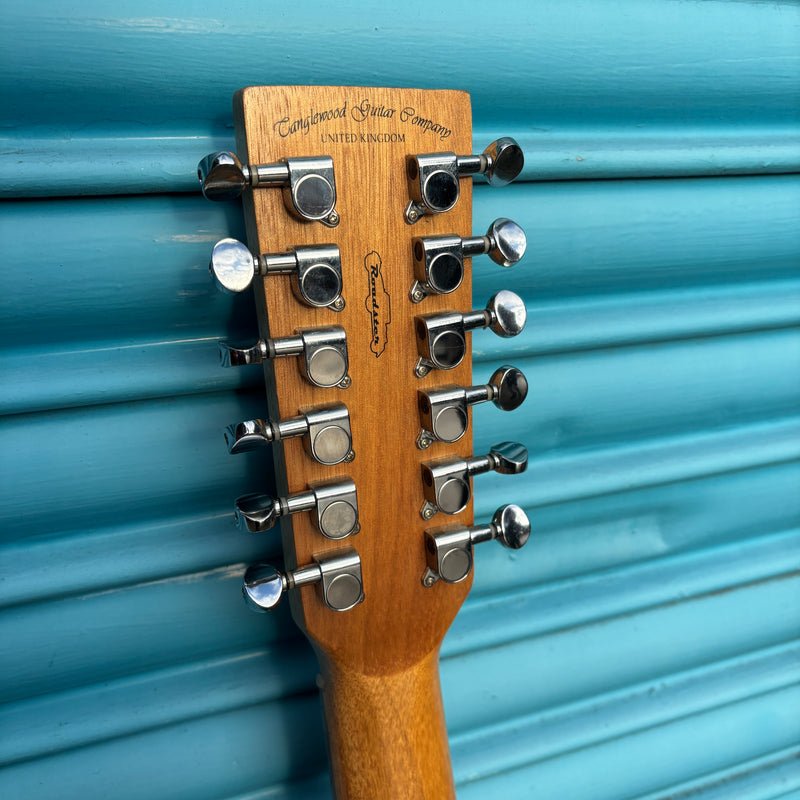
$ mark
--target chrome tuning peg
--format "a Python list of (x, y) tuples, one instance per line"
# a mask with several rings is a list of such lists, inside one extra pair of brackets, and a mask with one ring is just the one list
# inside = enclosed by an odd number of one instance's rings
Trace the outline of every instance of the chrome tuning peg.
[(415, 317), (416, 337), (420, 356), (413, 371), (417, 377), (425, 377), (433, 368), (444, 369), (453, 369), (461, 363), (467, 351), (465, 332), (477, 328), (489, 328), (498, 335), (505, 338), (515, 336), (522, 332), (526, 321), (526, 308), (522, 299), (512, 291), (502, 290), (490, 299), (484, 310), (475, 310), (465, 313), (454, 311), (446, 311)]
[(518, 176), (524, 165), (523, 151), (512, 137), (502, 137), (489, 145), (481, 155), (458, 156), (451, 152), (412, 155), (407, 157), (406, 168), (410, 200), (405, 210), (405, 219), (410, 224), (416, 223), (425, 215), (449, 211), (457, 202), (460, 192), (459, 179), (472, 174), (484, 174), (490, 185), (501, 186), (511, 182)]
[(317, 528), (326, 538), (341, 539), (357, 533), (359, 529), (356, 487), (351, 478), (340, 478), (329, 481), (310, 484), (308, 491), (293, 494), (283, 498), (276, 498), (263, 494), (248, 494), (237, 499), (235, 505), (235, 520), (240, 529), (257, 533), (271, 529), (279, 517), (306, 511), (312, 511)]
[(342, 295), (342, 274), (339, 248), (333, 244), (295, 247), (285, 253), (253, 255), (244, 244), (233, 238), (224, 238), (214, 245), (209, 266), (210, 273), (219, 289), (228, 293), (239, 293), (249, 288), (255, 276), (264, 276), (276, 274), (289, 274), (295, 276), (292, 285), (295, 296), (304, 304), (314, 307), (327, 307), (340, 312), (346, 304)]
[(348, 373), (348, 355), (346, 333), (339, 325), (319, 328), (300, 330), (297, 336), (263, 339), (250, 346), (238, 346), (228, 342), (219, 342), (219, 350), (222, 366), (227, 367), (257, 364), (266, 359), (288, 356), (300, 356), (299, 364), (301, 372), (313, 384), (322, 388), (331, 388), (336, 386), (346, 390), (351, 384), (351, 379)]
[(422, 580), (424, 586), (431, 587), (440, 579), (447, 583), (457, 583), (465, 579), (471, 571), (473, 562), (472, 546), (486, 541), (497, 540), (506, 548), (519, 549), (528, 541), (531, 529), (530, 521), (523, 509), (516, 505), (510, 504), (498, 508), (489, 524), (481, 526), (466, 526), (452, 525), (426, 531), (425, 536), (426, 557), (428, 566)]
[(361, 563), (357, 552), (349, 547), (313, 556), (313, 563), (282, 574), (268, 564), (257, 564), (249, 567), (244, 576), (242, 591), (245, 601), (250, 608), (258, 612), (267, 612), (278, 605), (285, 591), (305, 585), (316, 584), (324, 604), (334, 611), (346, 611), (361, 603), (364, 599)]
[(277, 421), (254, 419), (230, 425), (224, 434), (231, 455), (251, 451), (269, 443), (287, 438), (302, 437), (305, 450), (311, 458), (324, 465), (333, 465), (354, 460), (355, 455), (352, 449), (351, 428), (348, 409), (342, 402), (330, 405), (307, 408), (301, 415)]
[(422, 464), (423, 492), (426, 499), (421, 509), (421, 515), (424, 520), (429, 520), (439, 511), (451, 515), (459, 513), (466, 508), (471, 496), (470, 478), (474, 475), (492, 471), (502, 474), (518, 474), (526, 471), (528, 459), (528, 451), (522, 444), (515, 442), (503, 442), (493, 446), (486, 456), (476, 456), (466, 459), (456, 456), (446, 457)]
[(524, 374), (517, 368), (510, 366), (502, 366), (493, 373), (488, 384), (466, 388), (453, 384), (418, 391), (418, 404), (421, 426), (416, 442), (419, 449), (426, 449), (436, 441), (451, 443), (459, 440), (466, 433), (469, 418), (467, 410), (468, 406), (490, 401), (501, 410), (510, 411), (519, 407), (527, 396), (528, 384)]
[(416, 279), (410, 290), (410, 299), (416, 303), (420, 302), (429, 294), (447, 294), (453, 292), (461, 285), (464, 274), (464, 259), (487, 253), (492, 260), (504, 267), (509, 267), (521, 260), (526, 250), (526, 235), (518, 224), (507, 218), (497, 218), (490, 226), (485, 236), (463, 238), (454, 234), (429, 237), (415, 237), (412, 242), (415, 275)]
[(208, 200), (223, 201), (235, 199), (247, 188), (282, 187), (286, 207), (296, 217), (305, 221), (318, 221), (329, 227), (338, 226), (340, 219), (335, 209), (336, 195), (334, 170), (332, 158), (328, 156), (286, 158), (276, 163), (263, 165), (244, 165), (233, 152), (218, 152), (207, 155), (198, 163), (198, 174), (203, 194)]

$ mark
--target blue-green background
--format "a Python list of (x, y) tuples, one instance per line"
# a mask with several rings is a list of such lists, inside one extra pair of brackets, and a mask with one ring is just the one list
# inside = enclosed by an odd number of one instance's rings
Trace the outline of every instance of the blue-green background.
[(532, 387), (526, 405), (511, 415), (483, 406), (475, 412), (475, 449), (483, 451), (497, 438), (520, 439), (532, 453), (525, 476), (476, 478), (476, 515), (484, 519), (501, 502), (521, 502), (532, 516), (535, 536), (518, 554), (485, 545), (476, 552), (475, 588), (443, 644), (442, 681), (459, 800), (798, 800), (800, 796), (800, 590), (800, 15), (797, 3), (676, 0), (598, 0), (372, 3), (5, 0), (0, 12), (0, 277), (0, 480), (0, 796), (9, 799), (299, 800), (330, 797), (314, 657), (283, 608), (266, 618), (246, 613), (238, 593), (243, 565), (258, 558), (281, 559), (276, 537), (249, 538), (232, 529), (230, 510), (235, 495), (268, 487), (266, 455), (228, 456), (219, 431), (229, 422), (265, 413), (260, 371), (219, 369), (215, 341), (255, 333), (251, 300), (215, 294), (205, 272), (210, 245), (223, 235), (243, 235), (240, 208), (209, 205), (197, 193), (195, 163), (210, 149), (233, 146), (230, 96), (250, 84), (355, 84), (467, 89), (472, 96), (476, 150), (498, 134), (516, 135), (526, 151), (524, 180), (502, 192), (476, 185), (473, 228), (481, 232), (495, 216), (512, 216), (528, 233), (528, 256), (510, 272), (481, 257), (473, 264), (476, 305), (502, 285), (520, 292), (528, 303), (529, 327), (517, 340), (474, 335), (474, 375), (480, 381), (504, 361), (523, 367)]

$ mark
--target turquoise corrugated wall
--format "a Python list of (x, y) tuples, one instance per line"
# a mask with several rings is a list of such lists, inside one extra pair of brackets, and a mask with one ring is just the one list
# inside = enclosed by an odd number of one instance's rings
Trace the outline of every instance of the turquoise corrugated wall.
[[(478, 517), (507, 500), (527, 507), (537, 535), (518, 555), (487, 546), (477, 552), (475, 588), (443, 645), (442, 680), (459, 798), (542, 800), (798, 800), (800, 796), (800, 330), (800, 15), (797, 3), (636, 0), (360, 3), (159, 0), (56, 2), (6, 0), (0, 10), (2, 253), (2, 485), (0, 553), (0, 794), (5, 800), (57, 798), (285, 800), (329, 797), (314, 657), (283, 608), (265, 618), (246, 612), (238, 592), (243, 565), (259, 557), (280, 558), (274, 537), (249, 538), (232, 530), (229, 507), (236, 494), (263, 488), (264, 455), (228, 458), (219, 433), (225, 424), (263, 411), (260, 372), (220, 370), (214, 341), (256, 331), (250, 300), (215, 294), (205, 272), (210, 244), (223, 235), (242, 235), (240, 208), (209, 205), (198, 194), (194, 165), (209, 149), (232, 146), (230, 95), (244, 85), (309, 83), (464, 88), (472, 95), (477, 150), (497, 134), (516, 135), (526, 150), (525, 180), (500, 193), (475, 187), (474, 229), (507, 214), (527, 229), (530, 250), (523, 264), (501, 277), (528, 302), (529, 327), (511, 343), (475, 335), (475, 378), (508, 360), (526, 370), (533, 390), (524, 408), (508, 416), (482, 406), (475, 415), (475, 448), (486, 449), (499, 427), (531, 448), (531, 468), (517, 480), (476, 480)], [(474, 261), (476, 302), (497, 288), (497, 270)]]

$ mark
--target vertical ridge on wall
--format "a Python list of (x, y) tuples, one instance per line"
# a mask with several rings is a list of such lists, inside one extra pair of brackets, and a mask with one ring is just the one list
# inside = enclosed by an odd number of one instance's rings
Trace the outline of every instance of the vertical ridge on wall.
[(800, 219), (800, 9), (795, 3), (629, 1), (506, 4), (502, 43), (474, 32), (483, 8), (413, 2), (397, 10), (369, 3), (268, 8), (259, 3), (87, 2), (78, 9), (9, 0), (0, 37), (0, 183), (5, 281), (0, 304), (0, 794), (4, 798), (173, 798), (247, 800), (330, 797), (314, 655), (283, 607), (265, 618), (247, 613), (240, 601), (241, 573), (255, 559), (280, 560), (279, 537), (246, 537), (234, 528), (229, 508), (235, 496), (272, 487), (269, 460), (263, 452), (228, 458), (220, 433), (228, 423), (265, 414), (260, 373), (218, 368), (217, 339), (246, 339), (257, 330), (250, 297), (219, 296), (207, 280), (208, 249), (221, 236), (243, 237), (240, 207), (208, 204), (196, 192), (196, 160), (210, 150), (233, 147), (230, 95), (244, 84), (306, 83), (464, 88), (473, 96), (475, 152), (498, 134), (516, 135), (527, 157), (522, 181), (499, 192), (475, 182), (474, 231), (503, 215), (518, 221), (529, 235), (526, 260), (508, 272), (481, 256), (472, 263), (476, 306), (503, 285), (524, 296), (530, 325), (511, 341), (474, 333), (474, 376), (480, 383), (502, 362), (523, 368), (532, 389), (523, 407), (508, 415), (487, 404), (474, 408), (474, 447), (482, 453), (498, 439), (518, 439), (530, 448), (530, 468), (516, 479), (475, 478), (476, 518), (485, 519), (503, 502), (520, 502), (533, 519), (534, 536), (519, 553), (488, 546), (476, 550), (475, 587), (443, 643), (441, 676), (458, 796), (598, 800), (792, 800), (800, 796), (800, 581)]

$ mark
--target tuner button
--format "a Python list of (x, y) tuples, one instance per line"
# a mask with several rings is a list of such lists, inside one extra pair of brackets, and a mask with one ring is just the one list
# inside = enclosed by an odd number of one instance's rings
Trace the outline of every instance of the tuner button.
[(230, 454), (237, 454), (254, 451), (273, 441), (275, 436), (271, 423), (258, 419), (252, 419), (229, 425), (223, 434)]
[(242, 589), (242, 593), (246, 603), (253, 610), (259, 612), (266, 612), (277, 606), (282, 598), (285, 587), (285, 577), (272, 567), (266, 564), (258, 564), (248, 568), (245, 574)]
[(235, 505), (235, 522), (240, 529), (256, 533), (271, 529), (274, 525), (278, 516), (278, 510), (280, 506), (276, 507), (276, 502), (271, 496), (256, 493), (243, 496), (237, 499)]
[(513, 181), (520, 173), (524, 165), (524, 155), (522, 149), (512, 137), (501, 137), (487, 147), (484, 153), (489, 159), (489, 164), (485, 172), (488, 182), (493, 186), (503, 186)]
[(516, 294), (507, 290), (501, 290), (490, 299), (486, 307), (491, 316), (490, 328), (495, 333), (504, 338), (509, 338), (518, 335), (524, 328), (527, 316), (526, 308), (522, 299)]
[(236, 155), (230, 152), (219, 152), (207, 155), (198, 163), (198, 177), (200, 181), (203, 195), (208, 199), (214, 201), (225, 201), (234, 199), (240, 196), (243, 190), (250, 182), (241, 163)]
[(263, 359), (269, 357), (268, 346), (264, 340), (259, 340), (251, 346), (238, 346), (231, 343), (223, 341), (219, 342), (219, 354), (221, 363), (223, 367), (229, 367), (251, 365), (262, 363)]
[(504, 546), (510, 549), (518, 549), (525, 545), (529, 538), (531, 530), (531, 525), (527, 515), (519, 505), (510, 504), (497, 509), (492, 520), (496, 539)]
[(516, 222), (506, 218), (498, 218), (491, 225), (487, 232), (490, 242), (489, 256), (495, 263), (508, 268), (521, 260), (524, 255), (527, 243), (524, 231)]
[(256, 262), (247, 247), (236, 239), (230, 238), (224, 238), (216, 243), (213, 249), (209, 267), (209, 271), (218, 289), (226, 293), (239, 293), (244, 291), (251, 285), (256, 269)]
[(523, 373), (517, 368), (510, 366), (503, 366), (494, 372), (490, 379), (490, 384), (494, 389), (494, 396), (492, 400), (496, 407), (504, 411), (514, 410), (520, 406), (526, 398), (528, 390), (528, 383)]
[(528, 451), (523, 445), (517, 442), (504, 442), (493, 445), (490, 451), (490, 456), (494, 458), (495, 464), (492, 469), (501, 474), (518, 474), (526, 471), (528, 460)]

